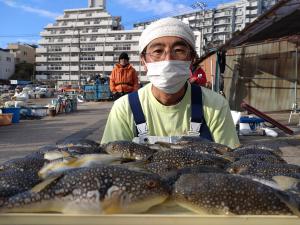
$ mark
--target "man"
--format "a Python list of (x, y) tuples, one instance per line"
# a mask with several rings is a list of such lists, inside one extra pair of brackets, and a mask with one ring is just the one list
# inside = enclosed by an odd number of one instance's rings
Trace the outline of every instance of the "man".
[(197, 64), (199, 63), (194, 63), (196, 64), (191, 67), (191, 73), (190, 78), (189, 80), (191, 84), (200, 85), (198, 86), (203, 86), (205, 87), (207, 82), (207, 78), (206, 74), (202, 68)]
[(138, 78), (136, 70), (133, 68), (131, 64), (129, 64), (129, 58), (127, 53), (124, 52), (120, 54), (119, 59), (119, 63), (117, 63), (112, 72), (110, 76), (110, 89), (114, 96), (117, 98), (121, 97), (121, 96), (138, 90), (139, 85), (138, 84)]
[(176, 136), (185, 135), (197, 135), (233, 148), (238, 146), (239, 142), (227, 101), (221, 96), (207, 89), (192, 85), (187, 82), (189, 78), (191, 64), (195, 56), (195, 38), (192, 31), (189, 26), (178, 20), (173, 18), (167, 18), (156, 21), (145, 29), (142, 34), (139, 41), (139, 50), (141, 54), (141, 59), (146, 69), (148, 78), (151, 82), (142, 88), (137, 92), (132, 93), (117, 100), (112, 107), (101, 142), (102, 143), (118, 140), (131, 140), (134, 138), (140, 142), (147, 142), (152, 143), (158, 140), (168, 140), (172, 142)]

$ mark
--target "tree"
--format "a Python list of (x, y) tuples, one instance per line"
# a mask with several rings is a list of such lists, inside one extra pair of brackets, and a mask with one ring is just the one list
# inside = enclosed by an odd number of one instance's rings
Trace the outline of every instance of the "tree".
[(10, 78), (10, 79), (17, 80), (31, 80), (34, 70), (34, 65), (29, 63), (20, 63), (16, 65), (15, 72)]

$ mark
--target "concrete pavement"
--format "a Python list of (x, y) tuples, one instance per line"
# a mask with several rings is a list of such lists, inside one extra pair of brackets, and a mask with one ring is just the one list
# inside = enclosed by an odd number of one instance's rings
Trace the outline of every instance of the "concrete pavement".
[(52, 145), (67, 138), (87, 138), (92, 140), (99, 141), (102, 135), (106, 122), (108, 114), (113, 103), (111, 102), (88, 102), (79, 104), (77, 112), (66, 114), (60, 114), (55, 117), (51, 117), (47, 116), (40, 120), (20, 120), (20, 123), (7, 126), (0, 126), (0, 163), (9, 159), (23, 156), (33, 151), (35, 151), (41, 147), (47, 145)]
[[(34, 151), (45, 145), (52, 145), (67, 138), (74, 139), (86, 138), (97, 141), (100, 141), (106, 123), (107, 117), (113, 103), (111, 102), (88, 102), (79, 104), (77, 112), (66, 114), (60, 114), (55, 117), (46, 117), (40, 120), (21, 120), (20, 123), (7, 126), (0, 126), (0, 163), (13, 158), (21, 157)], [(291, 124), (287, 123), (289, 116), (289, 112), (278, 112), (274, 113), (268, 113), (269, 116), (285, 125), (287, 125), (296, 133), (293, 135), (288, 135), (275, 128), (274, 130), (279, 133), (279, 137), (275, 138), (266, 136), (240, 136), (240, 140), (242, 144), (247, 143), (261, 143), (280, 148), (283, 152), (285, 159), (290, 163), (296, 164), (300, 165), (300, 134), (299, 117), (294, 117)]]

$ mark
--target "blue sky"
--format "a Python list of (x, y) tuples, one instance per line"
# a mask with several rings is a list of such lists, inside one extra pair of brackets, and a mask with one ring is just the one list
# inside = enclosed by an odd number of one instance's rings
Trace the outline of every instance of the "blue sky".
[[(64, 9), (85, 8), (88, 6), (88, 0), (0, 0), (0, 47), (5, 48), (7, 43), (16, 42), (36, 43), (40, 38), (39, 34), (48, 23), (52, 23), (55, 21), (55, 17), (63, 14)], [(139, 22), (156, 18), (164, 17), (176, 14), (184, 13), (193, 10), (191, 6), (197, 2), (201, 2), (197, 0), (107, 0), (107, 11), (114, 16), (122, 16), (122, 23), (126, 29), (131, 29), (133, 24)], [(208, 8), (214, 7), (219, 3), (225, 3), (231, 1), (221, 0), (206, 0), (202, 2), (206, 3)]]

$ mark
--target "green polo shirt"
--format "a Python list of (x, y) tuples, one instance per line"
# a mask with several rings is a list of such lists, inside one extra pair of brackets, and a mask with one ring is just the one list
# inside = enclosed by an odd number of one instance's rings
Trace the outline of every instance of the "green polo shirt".
[[(191, 109), (191, 86), (189, 84), (184, 97), (178, 104), (170, 106), (166, 106), (157, 101), (151, 91), (151, 83), (138, 90), (138, 92), (141, 104), (147, 123), (149, 136), (174, 136), (187, 135), (190, 127)], [(206, 88), (202, 88), (203, 111), (205, 120), (215, 142), (226, 145), (232, 148), (239, 146), (239, 142), (227, 100), (222, 96)], [(132, 140), (135, 136), (135, 128), (133, 116), (128, 100), (128, 96), (124, 96), (115, 101), (110, 113), (108, 119), (101, 142), (101, 144), (118, 140)]]

